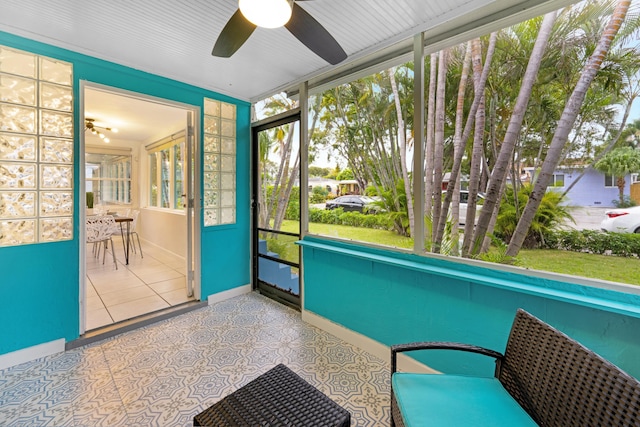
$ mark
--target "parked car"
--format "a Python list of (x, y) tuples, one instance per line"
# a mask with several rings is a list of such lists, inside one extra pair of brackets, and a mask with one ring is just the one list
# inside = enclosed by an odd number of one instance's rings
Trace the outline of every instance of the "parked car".
[[(459, 225), (465, 225), (466, 221), (467, 210), (469, 193), (468, 190), (460, 190), (459, 217)], [(478, 193), (476, 200), (476, 222), (483, 203), (485, 197), (483, 193)], [(446, 192), (447, 191), (443, 191), (443, 197)]]
[(640, 233), (640, 206), (614, 209), (604, 212), (607, 218), (601, 222), (600, 226), (603, 231), (610, 232), (635, 233)]
[(350, 211), (356, 211), (362, 213), (365, 211), (365, 207), (375, 201), (370, 197), (366, 196), (354, 195), (345, 195), (332, 200), (326, 201), (325, 209), (330, 210), (338, 208), (342, 208), (345, 212)]

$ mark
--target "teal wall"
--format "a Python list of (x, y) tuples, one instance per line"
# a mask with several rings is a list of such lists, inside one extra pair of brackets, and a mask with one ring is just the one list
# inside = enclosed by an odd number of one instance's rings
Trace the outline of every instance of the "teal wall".
[[(569, 335), (634, 376), (640, 379), (640, 296), (534, 277), (516, 272), (508, 272), (445, 260), (398, 253), (316, 238), (308, 237), (303, 242), (304, 284), (304, 308), (345, 327), (387, 345), (416, 341), (454, 341), (475, 344), (503, 352), (516, 309), (521, 307)], [(435, 369), (450, 373), (465, 373), (492, 376), (493, 360), (477, 355), (440, 351), (420, 353), (417, 358)], [(498, 287), (487, 283), (498, 283)]]
[(83, 178), (79, 169), (79, 135), (82, 130), (78, 94), (80, 80), (87, 81), (195, 106), (203, 110), (204, 97), (235, 103), (237, 107), (237, 222), (233, 225), (202, 228), (201, 239), (202, 267), (202, 299), (214, 293), (250, 283), (249, 244), (250, 155), (249, 146), (250, 104), (210, 91), (112, 63), (33, 41), (0, 31), (0, 44), (73, 63), (75, 104), (75, 174), (74, 241), (0, 248), (0, 326), (0, 355), (24, 348), (62, 338), (69, 341), (79, 337), (79, 208), (84, 205), (84, 195), (79, 197), (79, 180)]

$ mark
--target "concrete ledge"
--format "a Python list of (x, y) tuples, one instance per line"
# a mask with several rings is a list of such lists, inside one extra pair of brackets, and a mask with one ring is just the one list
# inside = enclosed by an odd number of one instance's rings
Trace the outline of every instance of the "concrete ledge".
[[(508, 279), (483, 274), (463, 269), (450, 268), (431, 264), (418, 260), (392, 256), (387, 253), (377, 253), (344, 246), (325, 243), (309, 239), (296, 242), (304, 248), (329, 252), (373, 262), (421, 272), (434, 275), (506, 290), (597, 309), (633, 317), (640, 318), (640, 305), (634, 303), (633, 299), (637, 299), (637, 295), (629, 295), (629, 302), (579, 292), (582, 285), (567, 284), (564, 288), (551, 286), (551, 280), (544, 280), (545, 286), (539, 286), (519, 280), (517, 274), (510, 274)], [(603, 294), (612, 291), (608, 290), (597, 290)], [(449, 263), (456, 263), (452, 259)]]

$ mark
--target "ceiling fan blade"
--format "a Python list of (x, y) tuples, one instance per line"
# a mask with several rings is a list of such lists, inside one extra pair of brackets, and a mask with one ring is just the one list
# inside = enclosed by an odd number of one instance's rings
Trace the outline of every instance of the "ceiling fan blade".
[(319, 56), (328, 62), (333, 65), (337, 64), (347, 58), (347, 54), (338, 43), (325, 28), (301, 7), (294, 2), (292, 12), (292, 17), (285, 26), (291, 33), (307, 47)]
[(256, 26), (247, 20), (238, 9), (229, 20), (221, 32), (213, 48), (212, 53), (213, 56), (228, 58), (232, 56), (246, 41), (256, 28)]

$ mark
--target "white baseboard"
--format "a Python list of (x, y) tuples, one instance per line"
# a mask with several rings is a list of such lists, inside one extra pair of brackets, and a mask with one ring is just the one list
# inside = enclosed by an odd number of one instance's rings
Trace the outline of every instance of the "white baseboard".
[[(307, 310), (302, 310), (302, 320), (312, 325), (328, 332), (335, 336), (384, 360), (390, 362), (390, 348), (366, 336), (338, 324)], [(397, 362), (399, 371), (422, 373), (440, 373), (412, 358), (400, 353)]]
[(37, 345), (26, 348), (9, 353), (0, 355), (0, 370), (47, 356), (65, 351), (65, 339), (60, 339)]
[(253, 290), (250, 284), (240, 286), (232, 289), (214, 294), (208, 296), (207, 300), (209, 305), (245, 294), (249, 293)]
[(167, 249), (152, 242), (141, 237), (140, 236), (140, 241), (146, 246), (152, 246), (156, 249), (161, 251), (169, 255), (186, 261), (184, 255), (181, 255), (173, 252)]

